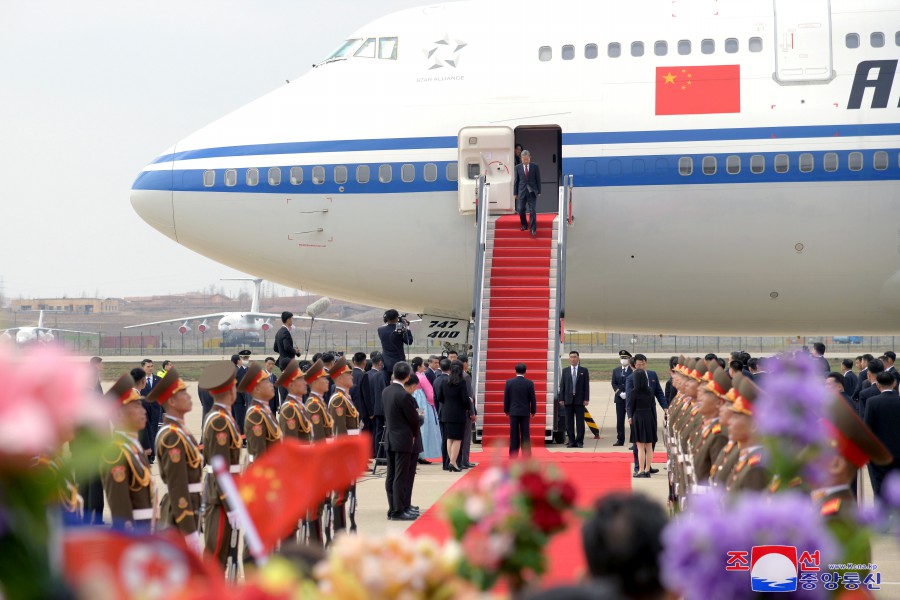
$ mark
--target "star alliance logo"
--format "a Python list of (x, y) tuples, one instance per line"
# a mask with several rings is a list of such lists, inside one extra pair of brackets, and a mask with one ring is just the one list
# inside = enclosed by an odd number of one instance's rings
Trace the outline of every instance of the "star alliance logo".
[(448, 34), (442, 39), (435, 42), (430, 49), (425, 50), (426, 58), (433, 62), (428, 70), (433, 70), (447, 67), (458, 68), (461, 50), (467, 46), (465, 42), (452, 38)]

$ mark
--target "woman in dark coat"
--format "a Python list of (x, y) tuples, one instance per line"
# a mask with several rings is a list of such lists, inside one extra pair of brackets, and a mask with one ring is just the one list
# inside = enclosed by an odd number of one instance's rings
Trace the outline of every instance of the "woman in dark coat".
[(464, 377), (461, 363), (453, 362), (447, 382), (443, 385), (443, 406), (440, 420), (445, 424), (449, 462), (449, 470), (457, 472), (461, 471), (457, 464), (457, 459), (459, 454), (464, 433), (465, 423), (469, 417), (468, 412), (470, 405), (468, 394), (468, 388)]
[(640, 478), (649, 478), (652, 459), (652, 445), (655, 440), (656, 434), (653, 415), (655, 399), (645, 370), (637, 368), (632, 375), (633, 383), (630, 400), (628, 404), (628, 417), (631, 430), (631, 442), (637, 445), (638, 455), (638, 472), (633, 477)]

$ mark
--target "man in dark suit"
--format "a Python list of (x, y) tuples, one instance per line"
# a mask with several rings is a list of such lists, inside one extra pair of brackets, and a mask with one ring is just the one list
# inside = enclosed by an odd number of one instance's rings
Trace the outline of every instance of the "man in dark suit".
[(452, 364), (449, 358), (441, 358), (439, 362), (440, 370), (436, 376), (433, 386), (435, 403), (436, 410), (438, 414), (441, 439), (441, 446), (443, 470), (449, 471), (449, 457), (445, 427), (445, 423), (440, 418), (442, 413), (444, 400), (443, 397), (444, 386), (446, 383)]
[(411, 505), (411, 483), (416, 463), (415, 441), (420, 435), (420, 425), (417, 404), (414, 398), (406, 392), (403, 384), (411, 377), (412, 369), (408, 363), (402, 361), (395, 364), (392, 382), (384, 391), (382, 399), (385, 412), (385, 436), (388, 459), (385, 487), (389, 504), (388, 519), (393, 520), (412, 521), (418, 517), (418, 509)]
[(274, 395), (269, 401), (270, 409), (274, 415), (278, 414), (281, 401), (280, 389), (284, 389), (276, 385), (277, 379), (278, 379), (274, 372), (276, 362), (273, 357), (266, 357), (264, 363), (264, 367), (267, 377), (272, 384), (275, 391)]
[(522, 231), (528, 230), (529, 226), (526, 217), (526, 209), (530, 216), (530, 228), (532, 237), (536, 237), (536, 208), (537, 198), (541, 193), (541, 179), (538, 165), (531, 163), (531, 156), (529, 150), (523, 150), (521, 154), (522, 163), (515, 167), (515, 174), (514, 191), (518, 207)]
[(900, 441), (900, 429), (896, 426), (900, 421), (900, 395), (895, 388), (895, 377), (888, 371), (884, 371), (877, 376), (873, 387), (877, 387), (881, 393), (868, 400), (864, 418), (864, 422), (895, 458), (889, 465), (883, 466), (870, 463), (868, 468), (875, 496), (880, 499), (882, 495), (882, 483), (890, 472), (900, 470)]
[(868, 377), (868, 366), (870, 361), (874, 360), (874, 357), (870, 354), (863, 354), (860, 359), (860, 372), (857, 377), (858, 381), (856, 389), (851, 396), (854, 400), (859, 401), (859, 396), (863, 388), (868, 386), (869, 382)]
[(406, 361), (404, 345), (409, 345), (413, 343), (413, 337), (409, 327), (409, 321), (401, 317), (397, 309), (390, 309), (383, 314), (384, 325), (377, 330), (382, 346), (382, 352), (384, 367), (383, 375), (386, 386), (390, 381), (393, 367), (397, 362)]
[(868, 364), (866, 372), (867, 381), (860, 386), (860, 390), (857, 401), (857, 407), (859, 416), (863, 418), (865, 414), (868, 399), (880, 394), (880, 392), (875, 384), (878, 375), (886, 370), (884, 364), (880, 359), (872, 359)]
[(508, 380), (505, 385), (504, 396), (504, 412), (510, 419), (510, 439), (509, 454), (510, 458), (518, 457), (520, 446), (525, 457), (531, 457), (530, 426), (530, 418), (536, 414), (536, 398), (534, 382), (525, 378), (526, 366), (523, 362), (515, 366), (516, 377)]
[(293, 314), (289, 311), (284, 311), (281, 316), (283, 326), (276, 334), (273, 350), (279, 354), (277, 364), (280, 370), (283, 370), (292, 359), (300, 356), (300, 351), (294, 344), (290, 330), (293, 322)]
[(900, 384), (900, 371), (895, 367), (896, 355), (893, 351), (886, 351), (883, 356), (883, 360), (885, 367), (885, 371), (889, 373), (894, 377), (896, 382)]
[(365, 353), (361, 352), (355, 352), (351, 358), (351, 362), (353, 366), (352, 373), (352, 385), (349, 391), (351, 399), (359, 414), (359, 422), (361, 430), (371, 432), (374, 421), (374, 407), (369, 403), (371, 402), (368, 398), (368, 381), (366, 376), (365, 365), (367, 357)]
[[(645, 370), (648, 378), (649, 385), (660, 407), (666, 412), (668, 408), (668, 403), (657, 375), (655, 371), (646, 370), (647, 357), (641, 353), (634, 356), (634, 363), (635, 369), (641, 369)], [(633, 388), (633, 380), (630, 376), (626, 382), (626, 398), (624, 402), (626, 413), (630, 413), (631, 392)], [(634, 459), (634, 470), (636, 474), (639, 469), (637, 444), (633, 444), (632, 448)], [(654, 431), (657, 427), (657, 421), (656, 410), (652, 411), (653, 419), (653, 425)], [(649, 473), (657, 473), (658, 469), (651, 468)], [(653, 445), (653, 451), (655, 451), (655, 442)]]
[(567, 448), (583, 447), (584, 431), (585, 433), (584, 411), (589, 402), (589, 371), (580, 365), (580, 354), (574, 350), (569, 353), (570, 367), (564, 370), (560, 375), (560, 387), (557, 399), (560, 405), (564, 407), (566, 415), (566, 427), (568, 438)]
[(853, 361), (850, 359), (843, 359), (841, 365), (841, 370), (843, 374), (843, 389), (849, 398), (853, 394), (857, 386), (858, 382), (857, 378), (853, 371)]
[(144, 433), (149, 444), (145, 448), (151, 450), (148, 456), (150, 464), (154, 464), (156, 455), (155, 442), (156, 437), (162, 417), (162, 407), (156, 402), (149, 402), (145, 400), (152, 389), (156, 386), (160, 379), (154, 372), (154, 362), (150, 359), (146, 358), (141, 361), (141, 367), (146, 374), (145, 385), (140, 391), (140, 393), (147, 417), (147, 421)]
[(440, 372), (439, 363), (439, 356), (431, 355), (428, 360), (428, 364), (425, 371), (425, 375), (429, 382), (433, 385), (435, 380), (437, 376)]
[[(238, 391), (236, 394), (236, 398), (231, 408), (233, 416), (241, 434), (244, 435), (244, 424), (247, 408), (250, 402), (249, 394)], [(247, 372), (251, 354), (251, 350), (240, 350), (237, 355), (232, 355), (232, 361), (235, 365), (236, 369), (236, 381), (239, 383)], [(246, 447), (246, 439), (243, 446)]]
[(624, 446), (624, 426), (626, 413), (625, 406), (625, 393), (626, 383), (633, 372), (630, 363), (632, 356), (627, 350), (619, 350), (620, 362), (620, 367), (613, 370), (611, 382), (615, 395), (614, 399), (616, 410), (616, 442), (612, 445), (617, 446)]
[[(374, 351), (371, 356), (373, 366), (367, 375), (368, 385), (367, 398), (367, 402), (371, 402), (373, 419), (372, 427), (373, 443), (373, 456), (378, 458), (379, 446), (383, 439), (383, 435), (385, 423), (385, 415), (382, 398), (383, 392), (386, 386), (384, 376), (382, 371), (383, 367), (383, 358), (380, 352)], [(381, 454), (381, 459), (384, 459), (385, 454)]]

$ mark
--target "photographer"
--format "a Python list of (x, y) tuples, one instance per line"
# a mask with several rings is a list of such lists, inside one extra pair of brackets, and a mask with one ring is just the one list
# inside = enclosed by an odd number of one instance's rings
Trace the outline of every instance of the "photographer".
[(384, 313), (383, 318), (385, 325), (377, 329), (381, 341), (384, 366), (383, 371), (386, 385), (390, 385), (390, 377), (395, 363), (406, 361), (404, 345), (413, 344), (413, 337), (409, 327), (409, 321), (395, 309), (390, 309)]

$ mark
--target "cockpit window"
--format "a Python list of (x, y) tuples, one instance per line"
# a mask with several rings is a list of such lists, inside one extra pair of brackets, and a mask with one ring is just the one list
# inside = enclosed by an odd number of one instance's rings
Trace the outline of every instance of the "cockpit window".
[(346, 40), (327, 60), (346, 57), (351, 55), (363, 40), (357, 38)]
[(378, 58), (380, 59), (397, 60), (398, 37), (379, 37)]
[(375, 38), (367, 38), (362, 44), (359, 48), (354, 54), (355, 57), (371, 58), (375, 58), (376, 46), (376, 42)]

